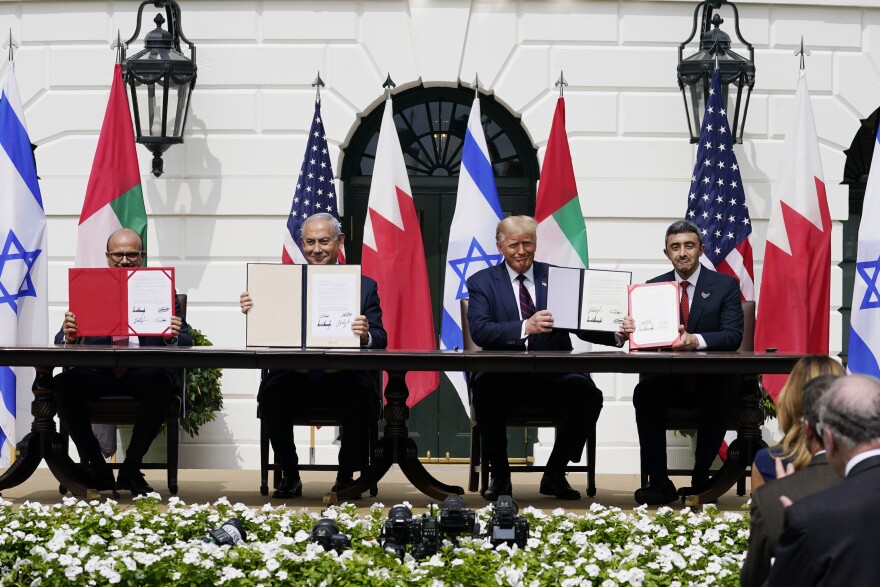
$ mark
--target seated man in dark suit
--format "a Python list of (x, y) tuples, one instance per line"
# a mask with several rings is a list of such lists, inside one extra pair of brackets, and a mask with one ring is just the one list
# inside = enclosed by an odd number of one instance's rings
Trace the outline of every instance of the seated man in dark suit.
[[(342, 418), (342, 437), (339, 455), (339, 468), (333, 492), (353, 483), (353, 471), (363, 470), (370, 420), (375, 412), (373, 408), (381, 391), (376, 373), (362, 371), (318, 372), (301, 372), (286, 370), (270, 370), (261, 382), (257, 399), (261, 406), (261, 416), (268, 427), (271, 444), (283, 472), (282, 480), (273, 494), (277, 499), (301, 496), (302, 486), (298, 469), (298, 461), (293, 435), (293, 416), (296, 409), (316, 405), (328, 405), (337, 407)], [(301, 244), (308, 264), (328, 265), (337, 263), (338, 254), (345, 238), (337, 219), (328, 213), (316, 213), (302, 223)], [(352, 332), (360, 337), (362, 348), (384, 349), (387, 345), (387, 336), (382, 324), (382, 316), (376, 282), (365, 276), (361, 277), (361, 314), (352, 321)], [(242, 312), (247, 313), (254, 303), (249, 293), (243, 292), (240, 301)]]
[[(723, 441), (727, 414), (736, 401), (741, 382), (740, 376), (722, 375), (703, 375), (694, 377), (696, 393), (686, 393), (686, 377), (678, 375), (643, 375), (635, 388), (633, 399), (639, 438), (642, 469), (649, 475), (649, 484), (635, 492), (635, 499), (639, 504), (659, 505), (673, 502), (681, 495), (700, 493), (708, 484), (710, 467)], [(664, 254), (673, 264), (674, 270), (651, 279), (647, 283), (677, 281), (681, 287), (682, 322), (679, 327), (680, 339), (672, 348), (676, 351), (708, 350), (713, 351), (736, 351), (742, 342), (744, 322), (739, 286), (736, 279), (701, 266), (700, 258), (705, 250), (699, 228), (689, 220), (678, 220), (666, 230)], [(664, 421), (665, 408), (681, 405), (699, 408), (700, 416), (691, 486), (678, 492), (668, 476), (666, 460), (666, 435)]]
[[(564, 406), (569, 416), (565, 424), (560, 427), (540, 485), (540, 493), (563, 499), (579, 499), (581, 494), (566, 481), (564, 470), (569, 461), (579, 461), (587, 436), (587, 431), (597, 420), (602, 407), (602, 394), (587, 373), (542, 374), (482, 372), (475, 374), (473, 385), (473, 403), (492, 474), (491, 482), (483, 497), (492, 502), (500, 495), (510, 495), (512, 490), (507, 451), (506, 423), (508, 408), (512, 406), (539, 406), (548, 404)], [(467, 280), (469, 296), (468, 319), (471, 336), (476, 344), (487, 350), (573, 350), (569, 331), (553, 330), (553, 315), (547, 310), (548, 264), (534, 261), (537, 223), (528, 216), (513, 216), (500, 221), (496, 231), (496, 245), (505, 262), (478, 272)], [(627, 315), (617, 333), (601, 332), (578, 332), (577, 336), (585, 341), (621, 347), (635, 326)]]
[[(814, 456), (806, 467), (761, 486), (751, 495), (749, 547), (741, 572), (741, 586), (746, 587), (760, 587), (768, 577), (776, 546), (783, 529), (784, 510), (779, 498), (784, 495), (795, 501), (819, 492), (839, 482), (840, 478), (829, 465), (821, 437), (816, 431), (820, 400), (839, 376), (823, 375), (807, 382), (802, 391), (803, 419), (802, 423), (807, 445)], [(777, 469), (782, 467), (781, 459), (777, 458)]]
[(820, 404), (818, 432), (822, 433), (830, 465), (843, 480), (830, 488), (805, 498), (792, 505), (787, 496), (780, 499), (788, 506), (784, 518), (784, 529), (775, 552), (776, 558), (767, 583), (770, 587), (795, 585), (802, 587), (833, 585), (866, 587), (877, 585), (880, 580), (880, 559), (877, 547), (877, 531), (880, 526), (880, 500), (877, 493), (880, 488), (880, 380), (866, 375), (851, 375), (838, 378)]
[[(86, 409), (86, 402), (97, 398), (116, 395), (126, 395), (138, 398), (140, 405), (126, 456), (115, 483), (116, 488), (129, 490), (134, 495), (142, 495), (154, 491), (146, 482), (140, 468), (143, 457), (160, 430), (170, 397), (182, 386), (180, 369), (149, 368), (107, 369), (73, 368), (62, 372), (54, 377), (55, 397), (58, 415), (91, 475), (99, 485), (95, 489), (104, 490), (115, 488), (112, 470), (105, 461), (98, 442), (91, 428)], [(55, 343), (97, 345), (119, 344), (139, 346), (193, 345), (189, 327), (180, 317), (180, 307), (176, 304), (175, 315), (171, 319), (172, 335), (164, 337), (134, 337), (130, 338), (93, 337), (77, 338), (76, 316), (70, 311), (66, 312), (61, 331), (55, 336)], [(109, 267), (139, 267), (146, 257), (139, 235), (130, 229), (119, 229), (108, 238), (106, 256)]]

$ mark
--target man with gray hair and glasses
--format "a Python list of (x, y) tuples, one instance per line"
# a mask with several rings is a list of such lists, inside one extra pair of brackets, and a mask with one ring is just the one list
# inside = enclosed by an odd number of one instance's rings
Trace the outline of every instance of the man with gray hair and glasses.
[(785, 528), (776, 550), (776, 560), (769, 577), (767, 585), (826, 585), (871, 586), (880, 584), (880, 558), (875, 541), (880, 523), (880, 392), (880, 380), (863, 374), (839, 378), (823, 398), (820, 406), (818, 431), (823, 437), (830, 465), (844, 480), (839, 484), (792, 504), (787, 497), (780, 498), (787, 507), (785, 515)]

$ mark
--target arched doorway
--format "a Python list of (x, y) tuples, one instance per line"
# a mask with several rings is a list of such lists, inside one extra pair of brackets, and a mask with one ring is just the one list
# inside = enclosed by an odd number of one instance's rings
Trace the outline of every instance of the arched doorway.
[(841, 357), (845, 364), (848, 356), (851, 308), (855, 277), (855, 269), (857, 254), (859, 225), (861, 221), (864, 197), (873, 155), (880, 118), (880, 107), (867, 118), (861, 121), (861, 125), (849, 149), (844, 152), (847, 156), (842, 184), (849, 185), (849, 212), (847, 220), (843, 224), (843, 245), (841, 267), (843, 274), (843, 291), (842, 304), (839, 311), (842, 315), (842, 346)]
[[(463, 141), (474, 95), (474, 90), (462, 86), (425, 88), (420, 86), (393, 96), (394, 119), (408, 172), (422, 233), (430, 286), (435, 328), (439, 337), (440, 315), (448, 236), (454, 210)], [(481, 98), (482, 122), (493, 166), (502, 209), (505, 214), (534, 214), (536, 185), (539, 174), (536, 150), (521, 125), (521, 121), (491, 96), (484, 94)], [(468, 416), (452, 386), (441, 376), (441, 387), (413, 408), (409, 420), (410, 435), (416, 439), (421, 456), (440, 460), (464, 458), (468, 455), (470, 434)], [(343, 223), (349, 236), (346, 251), (352, 263), (360, 263), (362, 237), (380, 123), (384, 107), (384, 102), (364, 117), (344, 152), (341, 175), (346, 197)], [(511, 439), (511, 456), (526, 457), (527, 445), (535, 441), (527, 433), (522, 435), (522, 444)]]

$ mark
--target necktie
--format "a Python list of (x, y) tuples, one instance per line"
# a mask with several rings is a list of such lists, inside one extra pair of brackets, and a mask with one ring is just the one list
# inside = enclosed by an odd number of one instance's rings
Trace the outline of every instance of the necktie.
[(689, 316), (689, 297), (687, 291), (687, 287), (690, 285), (688, 281), (682, 281), (680, 285), (681, 289), (680, 309), (681, 315), (681, 323), (687, 328)]
[(522, 317), (524, 320), (529, 318), (536, 313), (536, 308), (527, 287), (526, 288), (525, 281), (526, 277), (523, 275), (518, 275), (516, 279), (520, 282), (519, 289), (519, 304)]
[[(127, 347), (129, 344), (129, 336), (112, 336), (112, 346)], [(128, 369), (124, 367), (116, 367), (112, 369), (114, 374), (117, 378), (121, 378)]]

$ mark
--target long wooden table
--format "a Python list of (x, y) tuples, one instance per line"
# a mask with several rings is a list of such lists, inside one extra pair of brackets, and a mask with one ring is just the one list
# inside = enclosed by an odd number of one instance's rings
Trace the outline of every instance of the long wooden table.
[(385, 391), (385, 429), (371, 464), (354, 485), (342, 492), (327, 494), (326, 502), (348, 499), (365, 492), (385, 475), (392, 464), (397, 463), (415, 488), (440, 501), (451, 494), (464, 494), (462, 487), (444, 484), (428, 473), (418, 459), (416, 443), (408, 436), (406, 422), (408, 418), (406, 373), (413, 370), (442, 371), (496, 371), (529, 373), (592, 372), (683, 374), (727, 373), (744, 375), (751, 392), (746, 395), (749, 405), (741, 406), (741, 424), (737, 440), (731, 444), (727, 460), (706, 491), (691, 501), (703, 503), (711, 501), (728, 491), (750, 464), (760, 443), (761, 408), (757, 374), (789, 373), (802, 354), (753, 352), (710, 353), (706, 352), (554, 352), (327, 350), (197, 347), (124, 348), (109, 346), (43, 347), (0, 347), (0, 365), (35, 367), (32, 429), (18, 444), (18, 458), (0, 478), (0, 490), (18, 485), (30, 477), (43, 458), (59, 481), (77, 496), (94, 497), (93, 480), (67, 455), (54, 422), (55, 408), (51, 373), (55, 367), (134, 367), (273, 369), (383, 370), (390, 376)]

